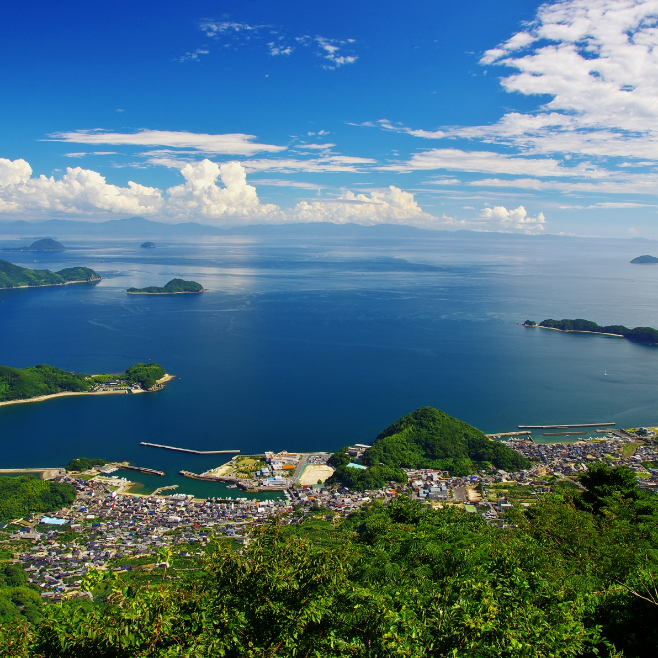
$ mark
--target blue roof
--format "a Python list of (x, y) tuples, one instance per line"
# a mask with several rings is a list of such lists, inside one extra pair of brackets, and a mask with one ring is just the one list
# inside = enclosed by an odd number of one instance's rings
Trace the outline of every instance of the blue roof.
[(57, 525), (62, 525), (66, 523), (67, 521), (66, 519), (62, 519), (47, 517), (49, 516), (43, 516), (40, 522), (44, 524)]
[(350, 463), (345, 466), (349, 467), (354, 468), (362, 470), (366, 470), (368, 468), (365, 466), (360, 464), (354, 463)]

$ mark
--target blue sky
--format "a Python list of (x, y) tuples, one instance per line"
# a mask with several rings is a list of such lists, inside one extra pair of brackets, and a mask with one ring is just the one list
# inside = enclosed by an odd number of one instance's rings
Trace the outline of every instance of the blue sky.
[(5, 5), (0, 23), (0, 47), (4, 61), (0, 113), (0, 219), (65, 217), (95, 220), (140, 215), (162, 221), (197, 221), (224, 227), (244, 223), (318, 221), (409, 224), (431, 228), (656, 238), (658, 131), (658, 0), (567, 0), (545, 3), (516, 0), (453, 2), (441, 0), (259, 1), (121, 2)]

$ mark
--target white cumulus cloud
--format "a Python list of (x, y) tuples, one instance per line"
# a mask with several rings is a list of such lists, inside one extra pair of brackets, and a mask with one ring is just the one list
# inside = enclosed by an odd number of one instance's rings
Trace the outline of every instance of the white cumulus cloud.
[(162, 198), (160, 190), (130, 182), (126, 188), (108, 184), (103, 176), (97, 172), (77, 167), (66, 169), (66, 173), (58, 181), (53, 177), (40, 176), (33, 179), (31, 166), (24, 160), (10, 161), (6, 159), (0, 159), (0, 211), (29, 214), (43, 212), (54, 212), (72, 214), (87, 214), (99, 211), (128, 214), (155, 214), (162, 206)]
[[(280, 218), (281, 214), (277, 206), (270, 204), (260, 204), (256, 188), (246, 183), (246, 173), (244, 167), (235, 161), (219, 165), (206, 159), (196, 164), (186, 164), (181, 170), (185, 183), (167, 189), (165, 212), (168, 216), (195, 220), (240, 219), (260, 220)], [(221, 178), (222, 188), (217, 183), (217, 178)]]
[(535, 217), (529, 216), (524, 206), (521, 205), (514, 209), (508, 209), (504, 206), (486, 207), (481, 210), (480, 217), (500, 229), (505, 230), (514, 230), (526, 233), (535, 233), (542, 232), (546, 221), (544, 215), (541, 211)]
[(395, 224), (436, 225), (438, 221), (436, 217), (423, 211), (415, 200), (413, 195), (392, 185), (385, 191), (372, 191), (370, 195), (353, 193), (349, 191), (343, 194), (339, 199), (327, 201), (301, 201), (288, 215), (294, 221), (307, 222), (355, 223), (368, 225), (384, 223)]

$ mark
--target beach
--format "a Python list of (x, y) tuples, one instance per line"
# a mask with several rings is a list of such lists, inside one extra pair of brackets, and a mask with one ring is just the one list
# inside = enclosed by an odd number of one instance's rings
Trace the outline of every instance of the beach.
[[(49, 395), (40, 396), (24, 399), (13, 400), (0, 402), (0, 406), (13, 405), (13, 404), (39, 402), (54, 399), (59, 397), (74, 396), (97, 395), (106, 395), (127, 394), (127, 389), (121, 388), (121, 389), (97, 391), (91, 391), (73, 392), (66, 391)], [(161, 379), (157, 380), (158, 384), (163, 385), (175, 377), (166, 373)], [(130, 389), (132, 394), (147, 393), (156, 391), (148, 391), (141, 389)]]

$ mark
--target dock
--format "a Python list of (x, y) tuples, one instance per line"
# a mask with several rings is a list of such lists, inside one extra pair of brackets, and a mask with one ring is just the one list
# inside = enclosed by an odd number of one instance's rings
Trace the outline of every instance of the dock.
[(124, 464), (120, 464), (118, 467), (122, 469), (136, 471), (142, 473), (153, 475), (164, 476), (165, 472), (158, 470), (149, 468), (130, 465)]
[(521, 429), (531, 430), (534, 429), (564, 429), (575, 428), (596, 427), (613, 426), (617, 424), (613, 422), (605, 422), (603, 423), (596, 423), (574, 424), (566, 424), (538, 425), (519, 425), (518, 428)]
[(220, 450), (202, 451), (191, 449), (170, 446), (146, 442), (140, 442), (140, 445), (144, 446), (157, 448), (202, 455), (227, 454), (236, 454), (240, 453), (240, 450)]
[(542, 433), (541, 436), (567, 436), (584, 435), (588, 433), (589, 432), (581, 431), (576, 431), (574, 432), (552, 432)]
[(517, 436), (525, 436), (532, 435), (532, 431), (517, 431), (513, 432), (503, 432), (488, 434), (484, 435), (490, 438), (510, 437)]

